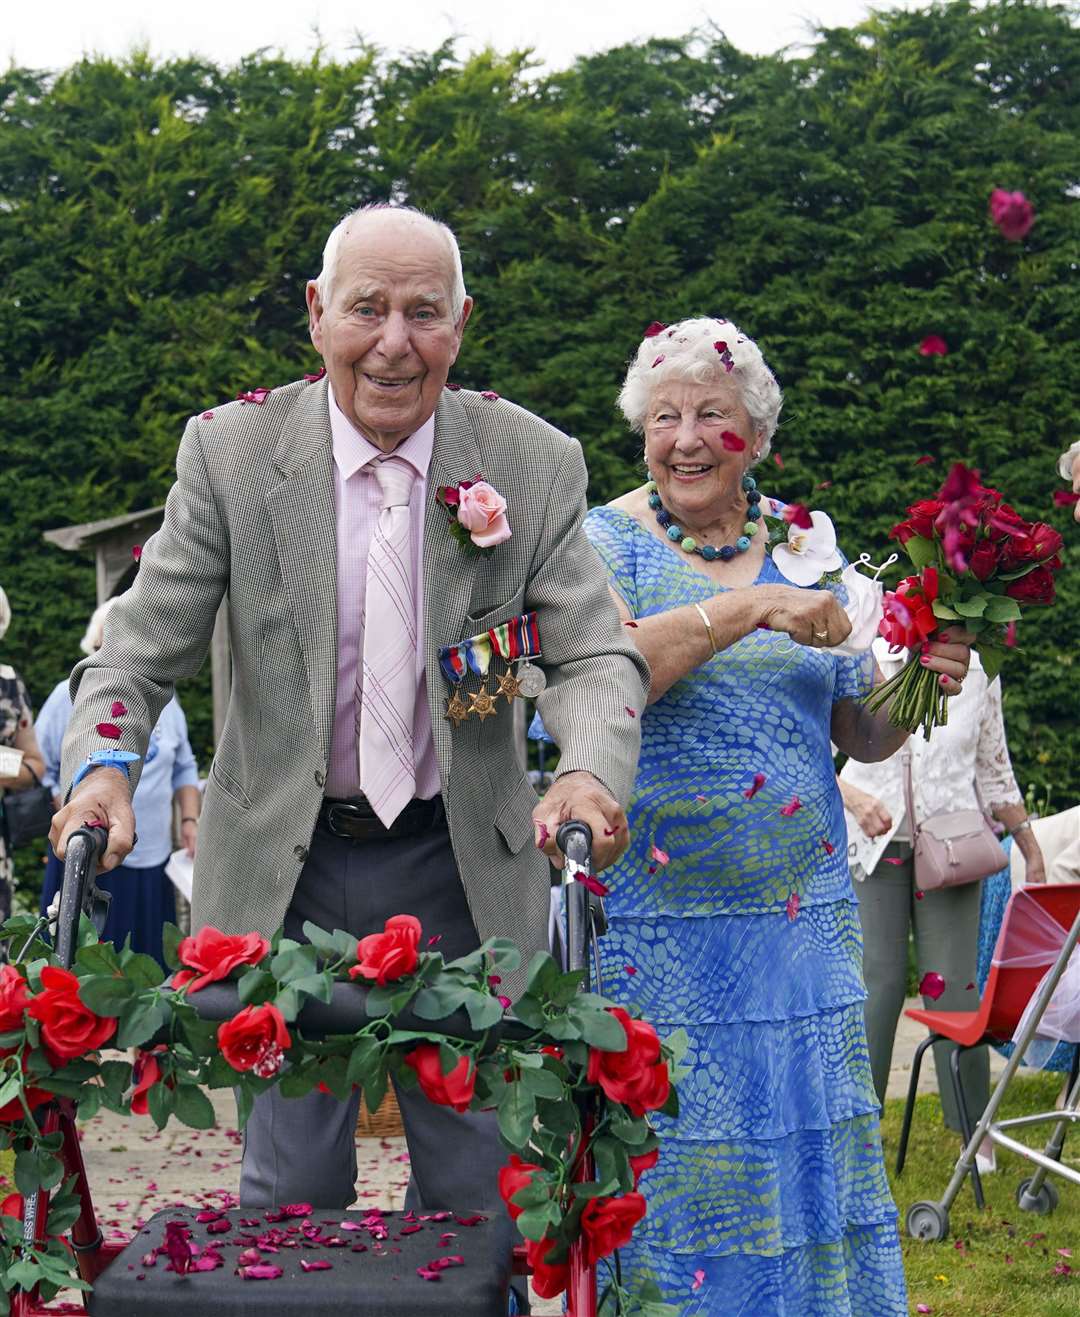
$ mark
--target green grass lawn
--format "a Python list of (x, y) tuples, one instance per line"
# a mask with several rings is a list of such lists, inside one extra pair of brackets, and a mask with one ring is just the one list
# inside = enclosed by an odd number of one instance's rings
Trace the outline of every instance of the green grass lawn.
[[(988, 1207), (977, 1212), (969, 1181), (960, 1192), (950, 1212), (950, 1235), (942, 1244), (919, 1243), (902, 1234), (911, 1313), (923, 1303), (935, 1317), (1059, 1317), (1080, 1313), (1080, 1188), (1057, 1176), (1054, 1182), (1060, 1193), (1060, 1207), (1049, 1217), (1020, 1211), (1014, 1199), (1019, 1182), (1035, 1172), (1032, 1164), (998, 1148), (996, 1173), (982, 1179)], [(919, 1098), (905, 1170), (899, 1178), (893, 1174), (903, 1107), (902, 1101), (887, 1102), (883, 1126), (886, 1157), (901, 1222), (912, 1202), (941, 1199), (959, 1155), (959, 1138), (943, 1128), (937, 1096)], [(1002, 1117), (1052, 1110), (1062, 1084), (1062, 1076), (1037, 1074), (1015, 1079), (1002, 1110)], [(1064, 1162), (1080, 1170), (1080, 1133), (1065, 1143)], [(1051, 1126), (1021, 1132), (1020, 1140), (1041, 1149)], [(1055, 1275), (1055, 1267), (1067, 1267), (1072, 1270)]]

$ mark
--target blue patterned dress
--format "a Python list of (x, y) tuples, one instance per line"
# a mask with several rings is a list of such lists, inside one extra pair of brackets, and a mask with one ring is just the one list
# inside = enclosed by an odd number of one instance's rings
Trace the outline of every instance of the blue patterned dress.
[[(833, 701), (865, 695), (872, 681), (872, 661), (840, 658), (795, 644), (787, 636), (759, 629), (676, 683), (642, 715), (642, 752), (630, 819), (632, 845), (619, 865), (605, 873), (611, 929), (601, 942), (605, 992), (654, 1021), (663, 1037), (682, 1025), (690, 1038), (678, 1120), (659, 1119), (663, 1140), (660, 1164), (642, 1179), (649, 1212), (622, 1257), (624, 1283), (651, 1276), (684, 1315), (719, 1317), (893, 1317), (907, 1312), (895, 1207), (887, 1185), (864, 1031), (860, 928), (847, 865), (845, 825), (831, 757), (829, 726)], [(644, 617), (710, 598), (717, 585), (618, 509), (590, 511), (585, 528), (633, 616)], [(767, 557), (757, 583), (787, 583)], [(758, 771), (767, 781), (747, 798)], [(796, 795), (802, 807), (783, 815)]]

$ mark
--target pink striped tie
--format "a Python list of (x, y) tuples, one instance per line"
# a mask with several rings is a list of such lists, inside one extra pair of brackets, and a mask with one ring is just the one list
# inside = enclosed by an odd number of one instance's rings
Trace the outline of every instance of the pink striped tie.
[(375, 462), (373, 470), (381, 491), (381, 507), (367, 562), (363, 663), (358, 668), (363, 688), (357, 692), (359, 774), (361, 790), (384, 825), (389, 827), (415, 793), (414, 712), (417, 690), (417, 638), (411, 550), (410, 492), (415, 478), (414, 469), (401, 459), (392, 457)]

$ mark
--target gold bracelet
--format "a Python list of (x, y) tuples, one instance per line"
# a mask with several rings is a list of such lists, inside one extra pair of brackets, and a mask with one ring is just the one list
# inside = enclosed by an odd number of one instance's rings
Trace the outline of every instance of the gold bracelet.
[(705, 610), (698, 604), (694, 602), (693, 606), (697, 611), (706, 629), (710, 643), (713, 656), (718, 652), (714, 630)]

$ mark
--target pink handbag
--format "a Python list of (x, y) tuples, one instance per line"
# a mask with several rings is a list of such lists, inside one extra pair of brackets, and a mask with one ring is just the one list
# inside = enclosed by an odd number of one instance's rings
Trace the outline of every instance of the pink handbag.
[(915, 885), (920, 890), (927, 891), (979, 881), (1007, 867), (1009, 860), (982, 809), (939, 811), (918, 823), (915, 814), (910, 749), (905, 747), (903, 754), (905, 803), (913, 840)]

